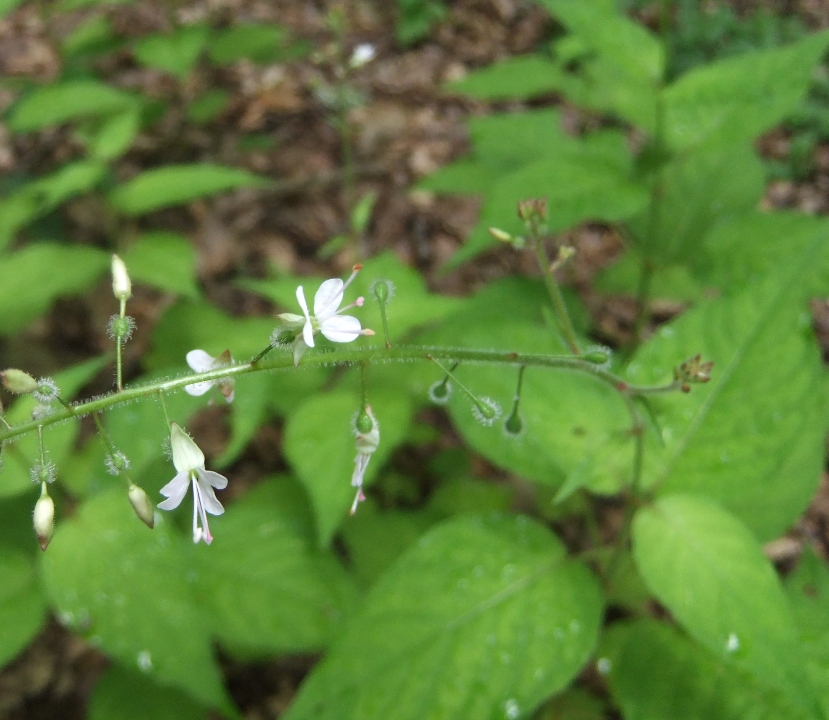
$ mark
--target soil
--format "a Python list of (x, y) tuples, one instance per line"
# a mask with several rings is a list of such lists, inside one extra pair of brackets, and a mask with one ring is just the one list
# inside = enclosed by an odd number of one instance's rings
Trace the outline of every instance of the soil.
[[(287, 26), (294, 37), (310, 41), (316, 50), (312, 57), (282, 65), (259, 66), (244, 62), (220, 70), (203, 65), (181, 88), (161, 72), (136, 67), (127, 51), (100, 60), (97, 71), (118, 87), (138, 90), (170, 104), (162, 119), (140, 137), (117, 171), (124, 179), (161, 162), (212, 161), (243, 167), (280, 180), (274, 191), (242, 191), (156, 214), (141, 223), (141, 229), (164, 228), (186, 233), (198, 251), (197, 277), (209, 300), (234, 315), (271, 313), (268, 303), (233, 286), (235, 278), (264, 276), (271, 268), (297, 273), (341, 275), (358, 258), (343, 250), (324, 260), (317, 254), (329, 239), (347, 230), (349, 197), (344, 189), (343, 145), (323, 89), (333, 78), (334, 37), (325, 21), (333, 2), (296, 0), (205, 0), (184, 4), (143, 0), (136, 4), (52, 14), (26, 3), (0, 22), (0, 76), (52, 80), (62, 71), (55, 43), (95, 12), (107, 14), (120, 34), (132, 38), (168, 28), (172, 16), (185, 23), (208, 17), (215, 22), (268, 21)], [(371, 42), (378, 57), (354, 74), (353, 85), (365, 101), (349, 113), (358, 196), (373, 190), (378, 199), (362, 243), (365, 255), (389, 248), (424, 275), (434, 291), (462, 295), (508, 273), (534, 274), (533, 264), (504, 246), (447, 275), (438, 272), (476, 222), (477, 201), (411, 190), (412, 183), (469, 150), (464, 119), (492, 111), (492, 105), (441, 93), (441, 84), (496, 60), (534, 50), (552, 31), (543, 13), (530, 0), (457, 0), (427, 39), (411, 48), (400, 47), (393, 35), (393, 3), (355, 0), (344, 5), (348, 21), (345, 50)], [(30, 647), (0, 673), (0, 717), (23, 720), (84, 718), (87, 698), (108, 660), (51, 620)], [(104, 283), (89, 299), (61, 299), (46, 316), (17, 337), (0, 340), (1, 363), (39, 373), (93, 356), (110, 347), (101, 311), (110, 290)], [(577, 257), (566, 276), (593, 314), (598, 339), (617, 346), (629, 338), (636, 317), (632, 298), (601, 296), (590, 287), (594, 275), (621, 252), (621, 240), (606, 226), (588, 224), (571, 234)], [(302, 657), (251, 666), (222, 658), (229, 689), (248, 720), (278, 718), (315, 659)], [(0, 172), (33, 175), (82, 155), (82, 148), (65, 128), (13, 138), (0, 123)], [(829, 146), (817, 147), (813, 175), (802, 182), (776, 181), (767, 188), (766, 205), (824, 214), (829, 210)], [(789, 568), (805, 542), (815, 543), (829, 557), (829, 482), (825, 482), (811, 508), (793, 531), (766, 549), (783, 570)], [(111, 248), (111, 240), (95, 197), (72, 201), (63, 213), (67, 236), (87, 244)], [(139, 288), (130, 309), (138, 319), (139, 336), (129, 345), (128, 371), (135, 374), (155, 323), (172, 299), (163, 294)], [(219, 87), (231, 94), (229, 105), (216, 121), (200, 127), (186, 121), (181, 102), (206, 87)], [(829, 26), (829, 12), (823, 0), (734, 3), (744, 13), (761, 4), (782, 12), (797, 13), (814, 28)], [(245, 474), (262, 474), (279, 454), (280, 430), (267, 427), (245, 456)], [(789, 134), (782, 128), (763, 138), (758, 147), (767, 158), (787, 158)], [(816, 299), (812, 308), (824, 355), (829, 359), (829, 301)], [(560, 105), (575, 128), (585, 120), (580, 112), (553, 96), (533, 104)], [(656, 302), (653, 323), (667, 320), (683, 308)], [(12, 103), (14, 92), (0, 88), (0, 109)], [(89, 393), (105, 391), (108, 378), (87, 388)], [(261, 140), (255, 149), (240, 150), (252, 136)]]

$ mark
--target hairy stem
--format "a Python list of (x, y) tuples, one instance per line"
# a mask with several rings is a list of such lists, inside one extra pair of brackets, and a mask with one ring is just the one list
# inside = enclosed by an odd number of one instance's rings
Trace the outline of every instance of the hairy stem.
[(571, 352), (577, 356), (581, 353), (577, 337), (564, 301), (561, 291), (550, 267), (550, 262), (542, 238), (535, 238), (535, 244), (538, 263), (552, 303), (553, 309), (563, 336)]

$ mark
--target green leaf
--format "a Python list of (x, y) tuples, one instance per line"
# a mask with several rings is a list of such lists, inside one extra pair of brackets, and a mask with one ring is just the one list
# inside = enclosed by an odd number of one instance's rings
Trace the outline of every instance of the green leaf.
[(818, 691), (824, 715), (829, 716), (829, 567), (824, 559), (819, 558), (811, 548), (806, 548), (798, 563), (797, 569), (786, 577), (785, 587), (799, 633), (811, 679)]
[[(651, 276), (650, 293), (651, 298), (666, 299), (689, 303), (701, 300), (705, 297), (705, 283), (693, 275), (692, 269), (685, 264), (672, 264), (656, 266)], [(633, 249), (628, 249), (623, 255), (601, 271), (595, 281), (594, 287), (602, 293), (636, 295), (641, 279), (642, 269), (644, 261), (640, 253)]]
[(601, 621), (602, 601), (599, 585), (586, 567), (568, 560), (563, 544), (544, 527), (522, 517), (464, 517), (438, 526), (402, 556), (379, 581), (324, 660), (312, 672), (286, 716), (287, 720), (413, 719), (429, 717), (460, 720), (528, 715), (545, 697), (561, 690), (573, 679), (593, 649)]
[(398, 42), (405, 46), (410, 45), (424, 38), (429, 32), (433, 25), (443, 19), (447, 11), (444, 0), (396, 0), (398, 14), (395, 29), (395, 36)]
[(224, 110), (228, 105), (231, 99), (231, 95), (227, 91), (217, 88), (213, 88), (206, 91), (192, 102), (187, 109), (188, 118), (194, 122), (200, 124), (205, 124), (210, 122), (217, 118)]
[(215, 634), (226, 646), (262, 653), (307, 652), (322, 649), (354, 598), (354, 587), (333, 553), (316, 549), (316, 538), (306, 499), (300, 487), (286, 478), (273, 478), (257, 486), (229, 508), (224, 516), (216, 520), (216, 541), (210, 552), (197, 555), (198, 588)]
[(823, 54), (829, 41), (829, 32), (823, 31), (783, 47), (746, 53), (703, 66), (682, 76), (664, 91), (666, 144), (677, 151), (704, 143), (730, 144), (750, 141), (777, 124), (796, 108), (809, 88), (813, 69)]
[(106, 166), (97, 161), (80, 161), (67, 164), (52, 174), (26, 184), (8, 197), (0, 201), (0, 249), (5, 248), (13, 239), (16, 233), (27, 224), (53, 210), (70, 198), (90, 191), (101, 182), (106, 173)]
[(148, 213), (167, 207), (183, 204), (195, 199), (243, 187), (264, 187), (270, 183), (267, 179), (241, 169), (206, 163), (183, 165), (168, 165), (143, 172), (126, 183), (114, 189), (110, 194), (110, 201), (118, 211), (134, 216)]
[(142, 720), (149, 718), (156, 720), (205, 720), (206, 710), (176, 689), (163, 686), (136, 672), (115, 665), (110, 667), (98, 681), (89, 700), (88, 720)]
[(183, 79), (194, 66), (208, 41), (209, 29), (206, 25), (190, 25), (177, 28), (171, 33), (155, 33), (146, 35), (136, 42), (133, 49), (136, 60), (142, 65), (162, 70)]
[(693, 261), (699, 254), (704, 236), (719, 223), (738, 213), (754, 208), (762, 195), (765, 182), (765, 170), (750, 144), (735, 144), (730, 146), (699, 149), (681, 156), (661, 169), (659, 179), (660, 195), (654, 217), (650, 206), (630, 221), (629, 226), (638, 249), (650, 262), (661, 266), (672, 263)]
[(69, 80), (35, 89), (18, 102), (13, 108), (7, 120), (9, 128), (15, 132), (29, 132), (83, 118), (114, 114), (135, 108), (141, 103), (135, 96), (95, 80)]
[(32, 558), (20, 552), (0, 545), (0, 576), (4, 579), (0, 588), (0, 621), (4, 630), (0, 636), (0, 667), (4, 666), (29, 644), (38, 633), (46, 620), (47, 610), (44, 598), (37, 582), (37, 578)]
[(445, 89), (465, 95), (486, 100), (511, 99), (522, 99), (559, 90), (561, 86), (561, 70), (558, 64), (540, 55), (532, 55), (514, 56), (471, 73), (461, 80), (449, 84)]
[(268, 62), (275, 59), (280, 49), (285, 43), (287, 36), (285, 28), (279, 25), (264, 24), (242, 24), (231, 26), (216, 33), (211, 41), (208, 51), (211, 61), (219, 65), (227, 65), (245, 58), (258, 62)]
[(750, 531), (739, 521), (712, 501), (694, 496), (671, 495), (660, 498), (653, 506), (640, 509), (635, 516), (632, 529), (635, 560), (645, 581), (658, 598), (694, 638), (720, 659), (728, 658), (762, 682), (784, 694), (807, 712), (812, 712), (816, 704), (815, 693), (808, 680), (794, 625), (775, 571)]
[[(339, 390), (309, 397), (300, 404), (290, 416), (285, 428), (284, 447), (285, 456), (308, 493), (315, 511), (320, 545), (327, 546), (340, 524), (354, 498), (355, 490), (350, 484), (354, 466), (355, 448), (352, 426), (354, 414), (360, 409), (359, 393)], [(388, 388), (384, 393), (374, 382), (370, 401), (380, 427), (380, 446), (370, 461), (365, 477), (366, 484), (370, 484), (397, 445), (405, 438), (412, 411), (411, 403), (407, 397)]]
[(133, 110), (113, 116), (106, 120), (91, 139), (89, 146), (90, 155), (96, 159), (104, 161), (114, 160), (128, 151), (140, 128), (140, 114)]
[(137, 240), (122, 256), (128, 268), (131, 279), (136, 282), (191, 298), (198, 298), (200, 294), (195, 276), (196, 254), (190, 242), (185, 236), (175, 233), (163, 231), (152, 231), (141, 234)]
[(83, 246), (67, 246), (50, 243), (37, 243), (5, 256), (0, 266), (0, 333), (7, 334), (21, 330), (33, 320), (45, 312), (57, 297), (81, 293), (91, 288), (109, 266), (109, 256), (100, 250)]
[(732, 663), (717, 657), (670, 626), (651, 618), (613, 624), (601, 643), (603, 657), (598, 662), (599, 668), (604, 670), (613, 698), (627, 720), (733, 720), (737, 718), (756, 720), (777, 720), (781, 718), (804, 720), (812, 716), (742, 671)]
[[(41, 557), (44, 584), (61, 622), (82, 633), (90, 642), (129, 667), (135, 667), (161, 682), (184, 690), (200, 701), (212, 707), (229, 708), (230, 704), (221, 683), (221, 677), (213, 658), (206, 621), (193, 593), (191, 572), (185, 560), (187, 543), (169, 530), (163, 516), (157, 516), (155, 529), (151, 531), (134, 516), (124, 490), (102, 493), (84, 503), (73, 518), (58, 525), (48, 552)], [(205, 545), (194, 550), (211, 552)]]
[(4, 17), (14, 10), (23, 0), (0, 0), (0, 18)]
[[(525, 373), (519, 411), (524, 427), (517, 437), (506, 434), (502, 425), (510, 412), (517, 384), (518, 370), (486, 365), (462, 365), (456, 372), (457, 377), (477, 395), (490, 397), (502, 406), (503, 416), (491, 427), (481, 425), (472, 414), (472, 404), (460, 388), (453, 386), (449, 407), (453, 422), (471, 447), (498, 466), (537, 482), (556, 485), (589, 455), (595, 460), (586, 471), (585, 484), (594, 489), (614, 492), (630, 479), (633, 458), (629, 432), (630, 418), (613, 390), (591, 376), (563, 369), (529, 368)], [(518, 352), (565, 354), (567, 350), (542, 321), (540, 308), (549, 302), (540, 283), (532, 283), (515, 278), (488, 286), (459, 312), (445, 320), (440, 327), (421, 338), (425, 343)], [(441, 381), (443, 373), (435, 366), (426, 376), (429, 382)], [(619, 454), (605, 463), (602, 459), (610, 447)]]
[(628, 368), (628, 379), (637, 384), (665, 383), (671, 380), (671, 368), (698, 353), (715, 362), (710, 383), (694, 386), (691, 393), (664, 395), (650, 399), (661, 429), (662, 443), (650, 442), (645, 457), (644, 485), (659, 485), (659, 492), (699, 493), (715, 499), (737, 515), (764, 541), (777, 537), (801, 514), (816, 490), (823, 464), (826, 390), (819, 350), (809, 329), (812, 321), (800, 292), (818, 268), (823, 239), (819, 237), (775, 272), (738, 295), (707, 301), (660, 330), (637, 352)]

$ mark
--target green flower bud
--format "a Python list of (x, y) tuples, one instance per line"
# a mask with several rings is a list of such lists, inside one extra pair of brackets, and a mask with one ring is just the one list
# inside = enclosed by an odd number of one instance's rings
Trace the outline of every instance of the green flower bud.
[(9, 392), (20, 395), (33, 393), (38, 390), (38, 384), (36, 380), (25, 372), (17, 369), (11, 368), (0, 373), (0, 377), (4, 386)]

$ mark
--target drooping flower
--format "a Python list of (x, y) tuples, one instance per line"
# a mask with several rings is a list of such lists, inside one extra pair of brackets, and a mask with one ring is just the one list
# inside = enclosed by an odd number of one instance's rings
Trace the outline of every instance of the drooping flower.
[(371, 43), (361, 43), (355, 47), (349, 60), (349, 66), (353, 69), (357, 69), (372, 61), (377, 56), (376, 48)]
[(364, 410), (357, 419), (357, 431), (355, 444), (357, 452), (355, 459), (355, 467), (352, 477), (351, 484), (358, 489), (350, 511), (352, 515), (356, 512), (358, 504), (366, 499), (363, 490), (364, 476), (371, 457), (378, 447), (380, 440), (379, 426), (370, 406), (366, 405)]
[(171, 423), (171, 446), (174, 464), (177, 474), (171, 481), (160, 490), (161, 494), (168, 498), (157, 506), (164, 510), (172, 510), (179, 506), (187, 492), (188, 486), (192, 484), (194, 498), (193, 521), (193, 540), (195, 544), (202, 540), (209, 545), (213, 539), (209, 530), (206, 513), (217, 515), (223, 514), (224, 508), (215, 496), (215, 489), (224, 489), (227, 485), (228, 480), (217, 472), (204, 470), (205, 457), (194, 441), (175, 423)]
[[(202, 349), (196, 349), (187, 353), (186, 358), (189, 367), (196, 372), (204, 372), (232, 365), (233, 359), (228, 349), (215, 359)], [(233, 402), (235, 381), (233, 378), (224, 378), (215, 380), (202, 381), (185, 386), (185, 391), (192, 396), (200, 396), (207, 393), (215, 384), (228, 403)]]
[(373, 335), (375, 331), (362, 328), (358, 318), (341, 314), (352, 307), (361, 307), (364, 303), (364, 297), (358, 297), (354, 303), (340, 308), (344, 292), (362, 268), (359, 264), (354, 266), (352, 274), (345, 282), (338, 278), (326, 280), (317, 291), (314, 298), (313, 316), (309, 311), (303, 287), (299, 286), (296, 291), (296, 298), (303, 312), (302, 316), (291, 313), (284, 313), (279, 315), (286, 329), (296, 331), (293, 342), (294, 362), (297, 366), (301, 357), (307, 347), (315, 347), (314, 335), (319, 332), (333, 342), (342, 343), (351, 342), (361, 335)]

